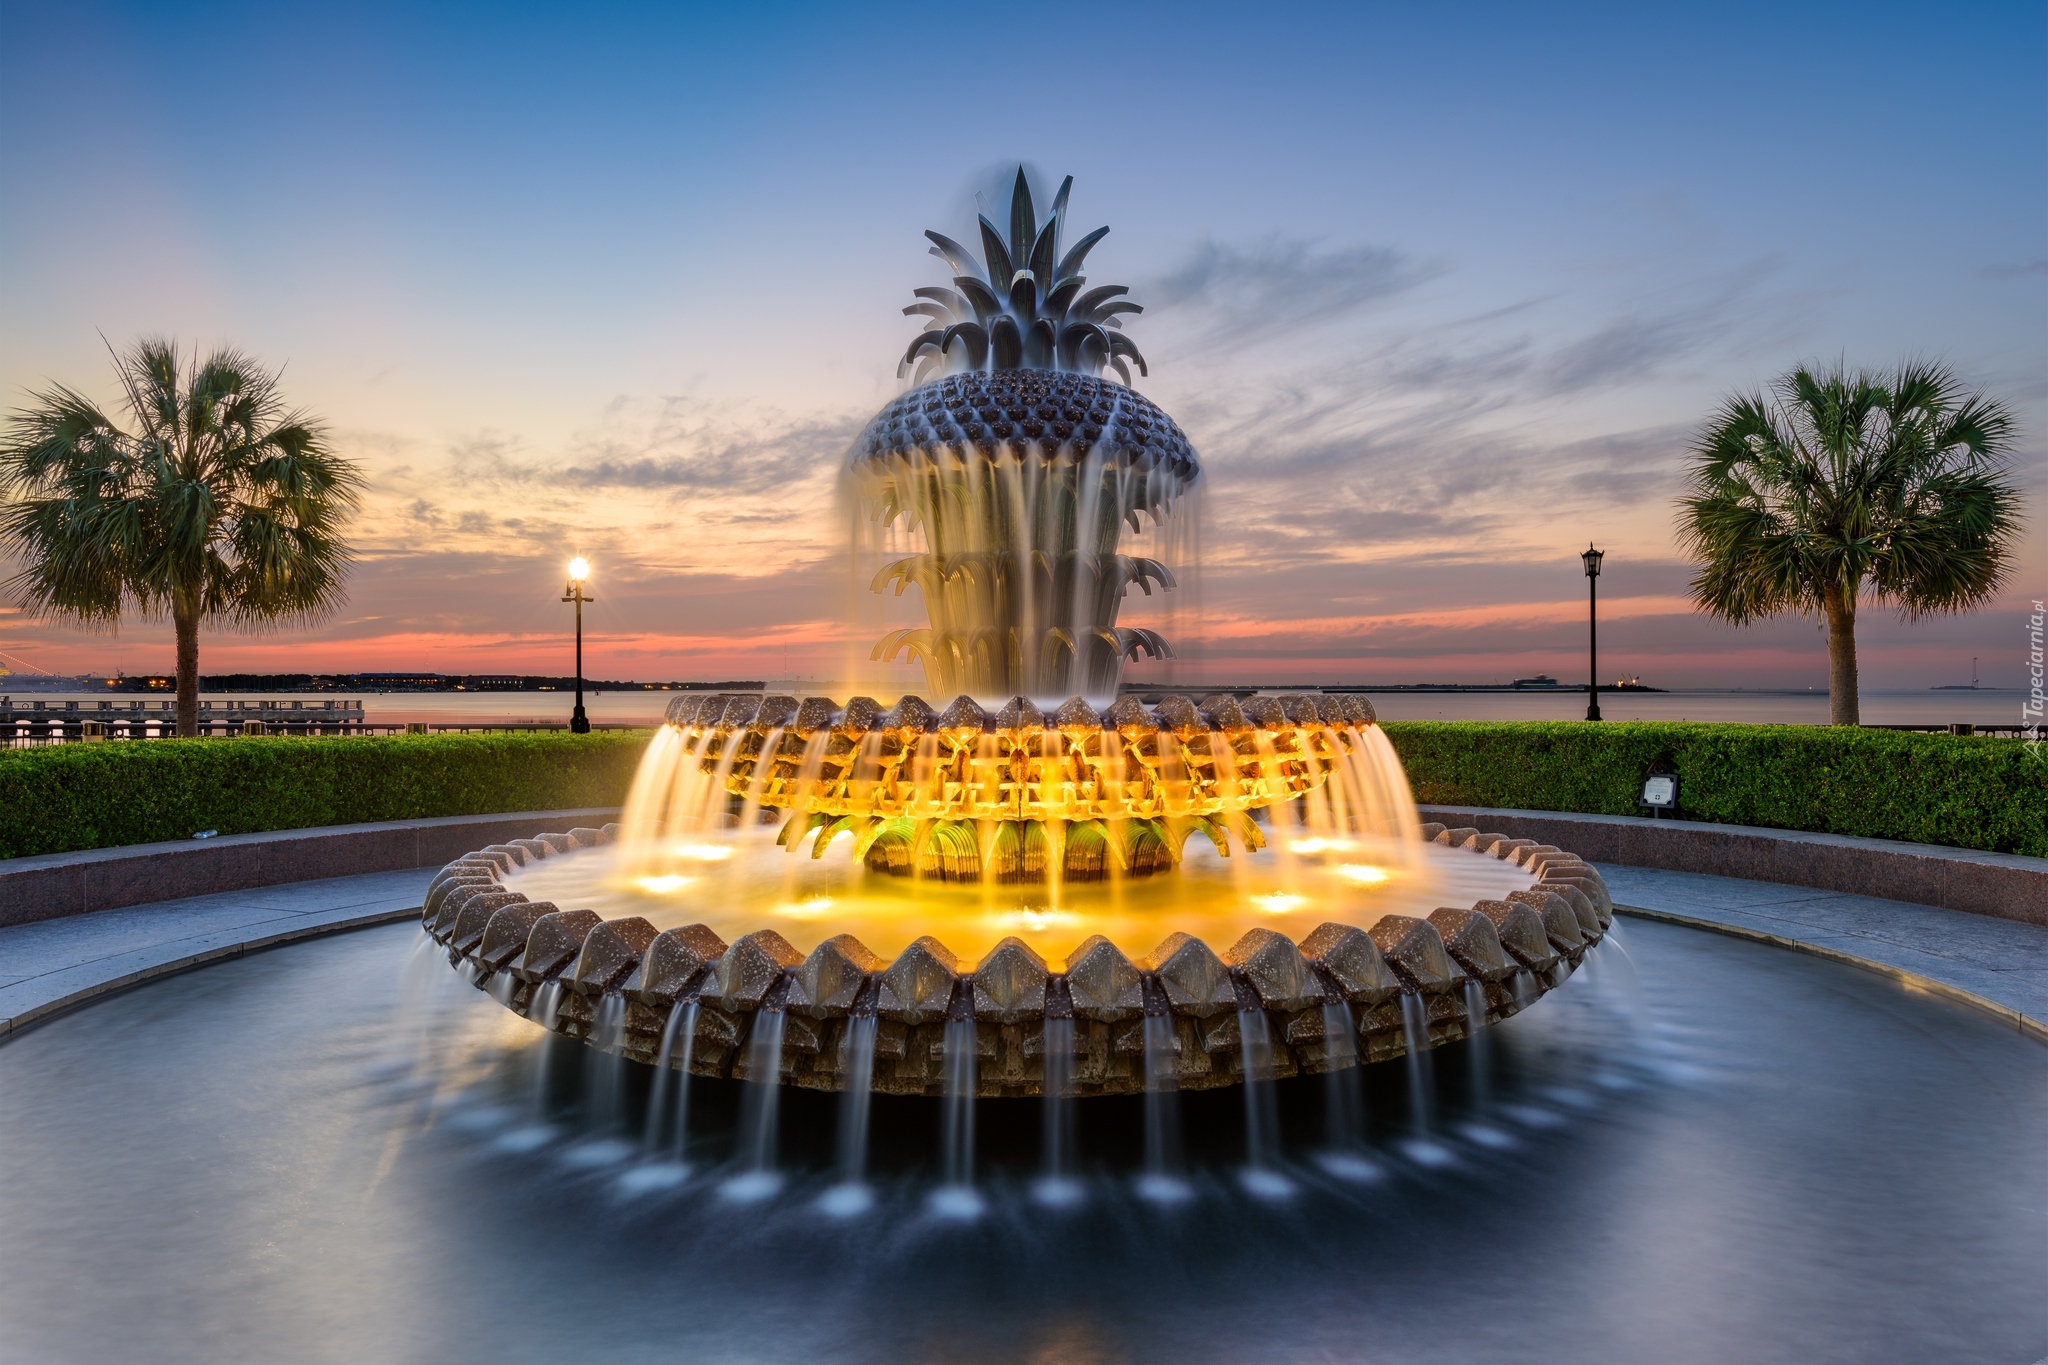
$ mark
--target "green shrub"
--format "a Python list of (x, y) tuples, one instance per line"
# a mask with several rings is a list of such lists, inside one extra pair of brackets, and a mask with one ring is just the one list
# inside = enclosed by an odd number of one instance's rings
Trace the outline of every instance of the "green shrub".
[(1646, 722), (1612, 723), (1390, 722), (1383, 727), (1405, 764), (1419, 803), (1627, 815), (1642, 815), (1636, 804), (1644, 775), (1653, 770), (1678, 773), (1682, 815), (1692, 820), (1891, 839), (2039, 856), (2048, 855), (2048, 766), (2014, 741), (1835, 727)]
[(648, 735), (598, 732), (587, 735), (529, 734), (369, 738), (245, 738), (78, 743), (0, 753), (0, 854), (11, 857), (184, 838), (206, 829), (226, 834), (402, 819), (621, 805)]
[[(2048, 768), (2018, 742), (1829, 727), (1644, 722), (1604, 723), (1389, 722), (1385, 726), (1421, 803), (1634, 815), (1642, 777), (1654, 769), (1679, 773), (1683, 815), (1693, 820), (1895, 839), (2048, 857)], [(0, 752), (0, 853), (9, 857), (184, 838), (207, 828), (226, 834), (398, 819), (620, 805), (648, 739), (644, 734), (595, 733), (321, 739), (261, 738), (76, 744)]]

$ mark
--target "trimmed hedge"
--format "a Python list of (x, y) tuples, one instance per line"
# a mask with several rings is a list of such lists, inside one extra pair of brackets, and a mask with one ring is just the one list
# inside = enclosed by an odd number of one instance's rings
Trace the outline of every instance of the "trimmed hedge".
[[(1420, 803), (1635, 816), (1642, 777), (1653, 769), (1680, 774), (1682, 815), (1692, 820), (1884, 838), (2048, 857), (2048, 766), (2016, 741), (1827, 727), (1645, 722), (1582, 723), (1388, 722), (1383, 727), (1403, 761)], [(125, 741), (0, 752), (0, 856), (10, 857), (185, 838), (207, 828), (226, 834), (387, 820), (621, 805), (648, 738), (647, 734), (591, 733), (365, 738), (285, 738)]]
[(2018, 741), (1816, 726), (1643, 722), (1584, 723), (1388, 722), (1383, 727), (1405, 765), (1419, 803), (1620, 815), (1644, 815), (1636, 803), (1646, 773), (1667, 770), (1679, 774), (1681, 815), (1692, 820), (1898, 840), (2048, 857), (2048, 765)]
[(228, 834), (403, 819), (621, 805), (649, 736), (645, 734), (596, 732), (586, 735), (543, 733), (469, 736), (191, 739), (82, 743), (0, 752), (0, 856), (11, 857), (186, 838), (203, 829)]

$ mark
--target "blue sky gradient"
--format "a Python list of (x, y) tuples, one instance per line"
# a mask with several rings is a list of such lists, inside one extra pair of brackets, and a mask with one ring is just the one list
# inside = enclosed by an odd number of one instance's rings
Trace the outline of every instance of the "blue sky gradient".
[[(597, 669), (645, 677), (835, 671), (843, 653), (844, 567), (830, 484), (845, 443), (894, 392), (910, 289), (940, 280), (919, 233), (965, 234), (978, 190), (993, 209), (1019, 160), (1049, 185), (1072, 173), (1076, 222), (1113, 225), (1090, 265), (1149, 306), (1129, 329), (1153, 364), (1141, 387), (1180, 419), (1209, 468), (1198, 592), (1179, 604), (1186, 679), (1475, 680), (1576, 669), (1584, 629), (1576, 551), (1593, 537), (1609, 549), (1610, 667), (1666, 684), (1801, 685), (1825, 681), (1825, 651), (1811, 621), (1731, 631), (1688, 611), (1670, 515), (1688, 435), (1720, 397), (1810, 357), (1873, 366), (1931, 355), (2019, 408), (2034, 524), (2008, 599), (1983, 614), (1904, 626), (1880, 609), (1865, 614), (1867, 685), (1955, 682), (1978, 654), (1988, 681), (2019, 683), (2019, 609), (2048, 589), (2039, 514), (2048, 396), (2048, 13), (2041, 6), (1101, 7), (279, 6), (0, 4), (0, 387), (10, 408), (52, 379), (109, 394), (104, 346), (156, 331), (286, 362), (292, 396), (325, 417), (374, 478), (350, 608), (310, 635), (209, 640), (206, 665), (539, 670), (560, 659), (559, 565), (580, 549), (600, 566)], [(144, 624), (101, 638), (0, 614), (0, 650), (52, 669), (168, 666), (168, 633)]]

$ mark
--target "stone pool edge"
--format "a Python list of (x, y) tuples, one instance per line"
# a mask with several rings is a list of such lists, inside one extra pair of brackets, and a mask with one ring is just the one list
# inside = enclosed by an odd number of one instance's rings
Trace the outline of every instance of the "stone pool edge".
[(1912, 989), (1938, 995), (1992, 1015), (2039, 1042), (2048, 1045), (2048, 1022), (1959, 986), (1928, 975), (1807, 940), (1719, 920), (1615, 902), (1614, 913), (1739, 938), (1810, 955), (1880, 974)]
[(481, 844), (527, 836), (557, 825), (600, 823), (617, 817), (617, 806), (546, 811), (502, 812), (272, 831), (0, 859), (0, 928), (223, 892), (242, 891), (369, 872), (436, 868)]
[(1965, 912), (2048, 927), (2048, 859), (1880, 839), (1683, 820), (1424, 803), (1420, 818), (1460, 826), (1477, 826), (1568, 848), (1588, 861), (1811, 888)]
[(184, 940), (153, 946), (169, 954), (150, 958), (150, 947), (95, 962), (81, 963), (69, 970), (82, 971), (96, 966), (118, 964), (109, 973), (64, 994), (45, 999), (0, 1020), (0, 1043), (27, 1029), (66, 1012), (173, 975), (293, 943), (420, 917), (420, 906), (405, 908), (384, 908), (336, 918), (296, 924), (270, 932), (238, 936), (232, 931), (200, 940), (204, 947), (190, 948), (194, 940)]

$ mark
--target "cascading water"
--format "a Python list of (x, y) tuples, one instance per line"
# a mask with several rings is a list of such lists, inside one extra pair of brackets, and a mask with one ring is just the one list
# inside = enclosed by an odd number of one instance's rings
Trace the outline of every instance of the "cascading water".
[[(645, 1145), (650, 1152), (668, 1151), (678, 1164), (686, 1162), (691, 1070), (700, 1006), (694, 999), (672, 1011), (662, 1033), (653, 1087), (647, 1113)], [(680, 1039), (680, 1055), (676, 1050)]]
[(544, 1029), (552, 1030), (556, 1027), (557, 1017), (564, 986), (560, 980), (550, 980), (536, 988), (536, 1001), (533, 1012), (536, 1020)]
[(776, 1167), (782, 1047), (787, 1015), (781, 1010), (763, 1010), (755, 1023), (746, 1057), (747, 1077), (741, 1108), (738, 1157), (742, 1171), (723, 1185), (722, 1192), (728, 1199), (745, 1202), (767, 1197), (780, 1188), (782, 1181)]
[(1193, 1192), (1181, 1175), (1182, 1152), (1177, 1050), (1172, 1017), (1161, 1007), (1147, 1012), (1143, 1020), (1143, 1040), (1145, 1149), (1144, 1168), (1139, 1181), (1139, 1193), (1155, 1203), (1172, 1204), (1190, 1198)]
[(624, 1126), (624, 1070), (627, 1063), (622, 1051), (625, 1034), (626, 1002), (622, 996), (608, 994), (601, 998), (596, 1008), (593, 1034), (594, 1052), (585, 1056), (585, 1102), (588, 1130), (600, 1134), (610, 1134)]
[(1364, 1140), (1364, 1106), (1362, 1082), (1358, 1066), (1356, 1029), (1350, 1006), (1340, 1001), (1326, 1001), (1322, 1007), (1323, 1044), (1329, 1068), (1325, 1073), (1325, 1142), (1333, 1152), (1358, 1147)]
[(1042, 1172), (1032, 1191), (1038, 1202), (1057, 1207), (1080, 1202), (1081, 1188), (1071, 1175), (1074, 1163), (1073, 1065), (1074, 1023), (1071, 1014), (1046, 1018), (1044, 1029), (1043, 1059)]
[(1366, 1141), (1364, 1087), (1355, 1021), (1350, 1004), (1326, 999), (1322, 1007), (1323, 1041), (1325, 1061), (1324, 1100), (1325, 1105), (1324, 1150), (1316, 1154), (1315, 1160), (1328, 1174), (1356, 1184), (1380, 1179), (1381, 1168), (1362, 1154)]
[(1490, 1042), (1482, 1026), (1487, 1010), (1483, 983), (1468, 978), (1462, 989), (1462, 997), (1469, 1029), (1467, 1051), (1475, 1111), (1483, 1113), (1490, 1100)]
[(872, 1093), (872, 1076), (878, 1024), (873, 1014), (851, 1017), (842, 1039), (840, 1064), (847, 1081), (840, 1097), (836, 1146), (836, 1183), (819, 1202), (822, 1209), (835, 1216), (850, 1217), (865, 1211), (874, 1201), (865, 1183)]
[(1420, 1165), (1435, 1166), (1448, 1163), (1453, 1155), (1433, 1138), (1434, 1069), (1428, 1049), (1427, 1007), (1419, 993), (1405, 992), (1399, 997), (1406, 1056), (1411, 1136), (1402, 1143), (1402, 1150)]
[(562, 991), (561, 982), (555, 981), (542, 984), (535, 992), (534, 1017), (546, 1030), (536, 1049), (531, 1116), (537, 1126), (533, 1131), (538, 1139), (549, 1119), (557, 1062), (567, 1046), (566, 1041), (552, 1032)]
[(1274, 1055), (1269, 1024), (1264, 1010), (1240, 1008), (1237, 1013), (1244, 1095), (1246, 1164), (1240, 1176), (1247, 1190), (1262, 1197), (1283, 1197), (1293, 1192), (1293, 1184), (1273, 1169), (1278, 1140), (1278, 1114), (1273, 1088)]
[(1588, 955), (1588, 962), (1603, 958), (1611, 961), (1615, 985), (1631, 1027), (1638, 1030), (1646, 1026), (1649, 1012), (1649, 1002), (1640, 973), (1617, 924), (1612, 926), (1600, 945)]
[(974, 1186), (975, 1103), (978, 1073), (978, 1030), (972, 1018), (948, 1018), (944, 1027), (945, 1094), (942, 1125), (943, 1183), (931, 1199), (934, 1212), (952, 1218), (977, 1218), (985, 1206)]
[(1517, 1145), (1515, 1138), (1492, 1121), (1493, 1098), (1492, 1089), (1492, 1042), (1481, 1025), (1486, 1016), (1485, 989), (1479, 981), (1468, 979), (1461, 992), (1470, 1030), (1466, 1045), (1472, 1119), (1462, 1124), (1459, 1129), (1463, 1136), (1480, 1146), (1503, 1149)]

